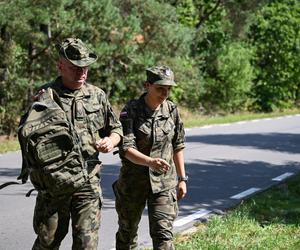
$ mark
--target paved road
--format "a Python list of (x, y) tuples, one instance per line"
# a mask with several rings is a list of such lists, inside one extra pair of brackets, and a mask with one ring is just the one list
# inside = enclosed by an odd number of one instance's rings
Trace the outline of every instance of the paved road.
[[(190, 228), (196, 220), (200, 220), (211, 214), (217, 213), (238, 204), (242, 199), (267, 188), (290, 176), (299, 172), (300, 168), (300, 116), (294, 116), (237, 123), (226, 125), (211, 126), (186, 130), (187, 146), (185, 151), (187, 171), (190, 177), (188, 197), (180, 203), (180, 215), (175, 224), (175, 232)], [(31, 188), (30, 184), (15, 186), (10, 186), (0, 192), (0, 250), (23, 250), (30, 249), (35, 237), (32, 228), (32, 213), (36, 195), (34, 192), (28, 199), (24, 194)], [(105, 198), (104, 203), (102, 226), (100, 233), (101, 250), (111, 250), (114, 246), (114, 235), (117, 228), (117, 220), (114, 208), (114, 198), (111, 187), (112, 182), (117, 179), (120, 163), (118, 157), (108, 153), (108, 155), (102, 155), (102, 159), (105, 164), (102, 184)], [(14, 180), (18, 173), (21, 161), (19, 152), (0, 155), (0, 184), (6, 181)], [(145, 214), (142, 219), (139, 234), (139, 241), (142, 247), (151, 244), (148, 234), (148, 225)], [(69, 234), (62, 244), (61, 250), (71, 249), (71, 238)]]

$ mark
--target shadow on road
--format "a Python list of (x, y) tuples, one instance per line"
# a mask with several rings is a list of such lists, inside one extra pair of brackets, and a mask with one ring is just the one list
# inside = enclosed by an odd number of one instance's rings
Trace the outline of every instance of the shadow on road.
[[(253, 187), (253, 182), (259, 188), (265, 188), (273, 184), (277, 184), (271, 179), (286, 172), (298, 172), (300, 169), (300, 162), (290, 162), (283, 165), (278, 165), (272, 164), (262, 161), (248, 161), (221, 159), (206, 161), (201, 160), (201, 155), (199, 155), (197, 160), (190, 162), (186, 161), (186, 170), (190, 178), (188, 185), (188, 196), (179, 203), (180, 207), (180, 215), (186, 215), (203, 208), (209, 209), (214, 208), (222, 209), (229, 206), (227, 204), (234, 202), (229, 198), (238, 193)], [(228, 134), (187, 136), (187, 142), (192, 143), (198, 143), (247, 147), (285, 152), (296, 154), (300, 152), (300, 134), (278, 133), (270, 133), (268, 134)], [(111, 165), (105, 164), (102, 170), (102, 185), (105, 202), (104, 207), (108, 209), (114, 209), (114, 199), (115, 199), (111, 185), (118, 177), (120, 165)], [(18, 168), (0, 168), (0, 176), (8, 180), (15, 180), (21, 170)], [(24, 195), (24, 193), (19, 192), (15, 195)], [(29, 188), (23, 185), (25, 191)]]
[[(300, 162), (291, 162), (284, 165), (275, 165), (264, 162), (256, 161), (245, 161), (223, 160), (221, 159), (217, 161), (199, 161), (195, 163), (186, 164), (187, 173), (190, 177), (188, 185), (188, 197), (180, 202), (180, 215), (184, 215), (189, 214), (193, 211), (197, 211), (200, 209), (223, 209), (232, 206), (240, 201), (231, 199), (230, 197), (253, 187), (265, 189), (279, 182), (272, 181), (272, 179), (286, 172), (299, 172), (300, 168)], [(254, 182), (256, 186), (253, 186)]]
[[(285, 172), (298, 172), (300, 169), (300, 163), (295, 162), (291, 162), (284, 165), (274, 165), (259, 161), (239, 161), (220, 159), (213, 161), (204, 161), (198, 160), (186, 164), (186, 171), (190, 178), (188, 185), (188, 194), (186, 198), (179, 202), (180, 208), (180, 215), (184, 216), (202, 209), (223, 209), (233, 205), (236, 201), (230, 199), (230, 197), (253, 186), (253, 182), (257, 183), (259, 189), (269, 187), (270, 183), (277, 184), (277, 182), (271, 181), (271, 179)], [(116, 179), (117, 181), (120, 165), (105, 165), (102, 170), (102, 178), (101, 183), (105, 200), (104, 209), (114, 209), (114, 202), (115, 198), (111, 186)], [(8, 195), (3, 191), (0, 195), (7, 195), (24, 196), (28, 190), (32, 187), (30, 183), (25, 184), (27, 185), (22, 185), (22, 189), (17, 191), (14, 187), (10, 187), (11, 191)], [(1, 176), (17, 177), (19, 169), (0, 169)], [(37, 196), (34, 191), (31, 196)]]
[(300, 134), (282, 133), (264, 133), (260, 134), (225, 134), (207, 135), (187, 136), (186, 138), (187, 142), (196, 143), (200, 143), (218, 145), (238, 146), (277, 151), (298, 154), (296, 153), (300, 153)]
[[(179, 202), (180, 208), (180, 215), (183, 216), (188, 215), (201, 209), (218, 209), (222, 210), (235, 204), (240, 201), (230, 199), (230, 197), (248, 189), (253, 187), (253, 183), (257, 183), (257, 188), (265, 189), (266, 188), (277, 183), (277, 182), (270, 180), (286, 172), (298, 172), (300, 169), (300, 163), (296, 162), (291, 162), (284, 165), (274, 165), (259, 161), (238, 161), (232, 160), (221, 159), (214, 161), (203, 161), (199, 160), (192, 163), (186, 163), (186, 170), (190, 178), (188, 185), (188, 195), (186, 198)], [(105, 208), (110, 209), (114, 209), (114, 196), (111, 185), (118, 177), (119, 166), (113, 165), (105, 165), (102, 171), (102, 183), (103, 191), (107, 204), (104, 204)]]
[(17, 177), (20, 174), (21, 168), (0, 168), (0, 176), (3, 177), (15, 177), (15, 181)]

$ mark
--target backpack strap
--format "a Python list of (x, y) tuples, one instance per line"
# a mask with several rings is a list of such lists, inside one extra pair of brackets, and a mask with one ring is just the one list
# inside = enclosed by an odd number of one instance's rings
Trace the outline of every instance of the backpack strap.
[(22, 183), (14, 181), (9, 181), (11, 182), (6, 182), (0, 185), (0, 190), (10, 185), (21, 184), (22, 184)]
[[(26, 183), (24, 183), (14, 181), (9, 181), (11, 182), (6, 182), (0, 185), (0, 190), (3, 189), (8, 186), (13, 185), (21, 185)], [(33, 188), (29, 190), (25, 195), (26, 197), (30, 197), (31, 193), (35, 190), (37, 189)]]
[(30, 197), (31, 193), (37, 189), (33, 188), (31, 189), (27, 192), (25, 196), (28, 197)]
[(45, 88), (45, 92), (40, 95), (39, 98), (39, 102), (40, 102), (51, 105), (52, 103), (53, 105), (53, 101), (58, 104), (60, 108), (64, 111), (65, 111), (64, 109), (61, 101), (58, 94), (53, 88), (49, 87), (46, 90)]

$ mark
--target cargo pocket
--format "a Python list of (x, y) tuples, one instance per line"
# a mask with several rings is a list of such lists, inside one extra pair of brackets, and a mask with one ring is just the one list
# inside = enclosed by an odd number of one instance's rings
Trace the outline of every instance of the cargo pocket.
[(175, 213), (174, 221), (175, 219), (178, 215), (178, 208), (177, 197), (177, 193), (176, 189), (172, 189), (171, 191), (170, 189), (170, 197), (171, 201), (170, 201), (174, 209), (174, 215)]

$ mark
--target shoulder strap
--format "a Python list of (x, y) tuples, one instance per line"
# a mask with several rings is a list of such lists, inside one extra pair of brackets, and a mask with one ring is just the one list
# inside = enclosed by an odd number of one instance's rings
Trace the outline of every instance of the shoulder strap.
[(57, 103), (63, 111), (63, 106), (60, 99), (58, 94), (53, 88), (49, 87), (47, 88), (46, 88), (44, 93), (41, 94), (39, 98), (39, 102), (49, 104), (51, 105), (53, 102), (53, 101)]
[(0, 185), (0, 190), (10, 185), (21, 184), (22, 184), (22, 183), (14, 181), (9, 181), (11, 182), (6, 182)]

